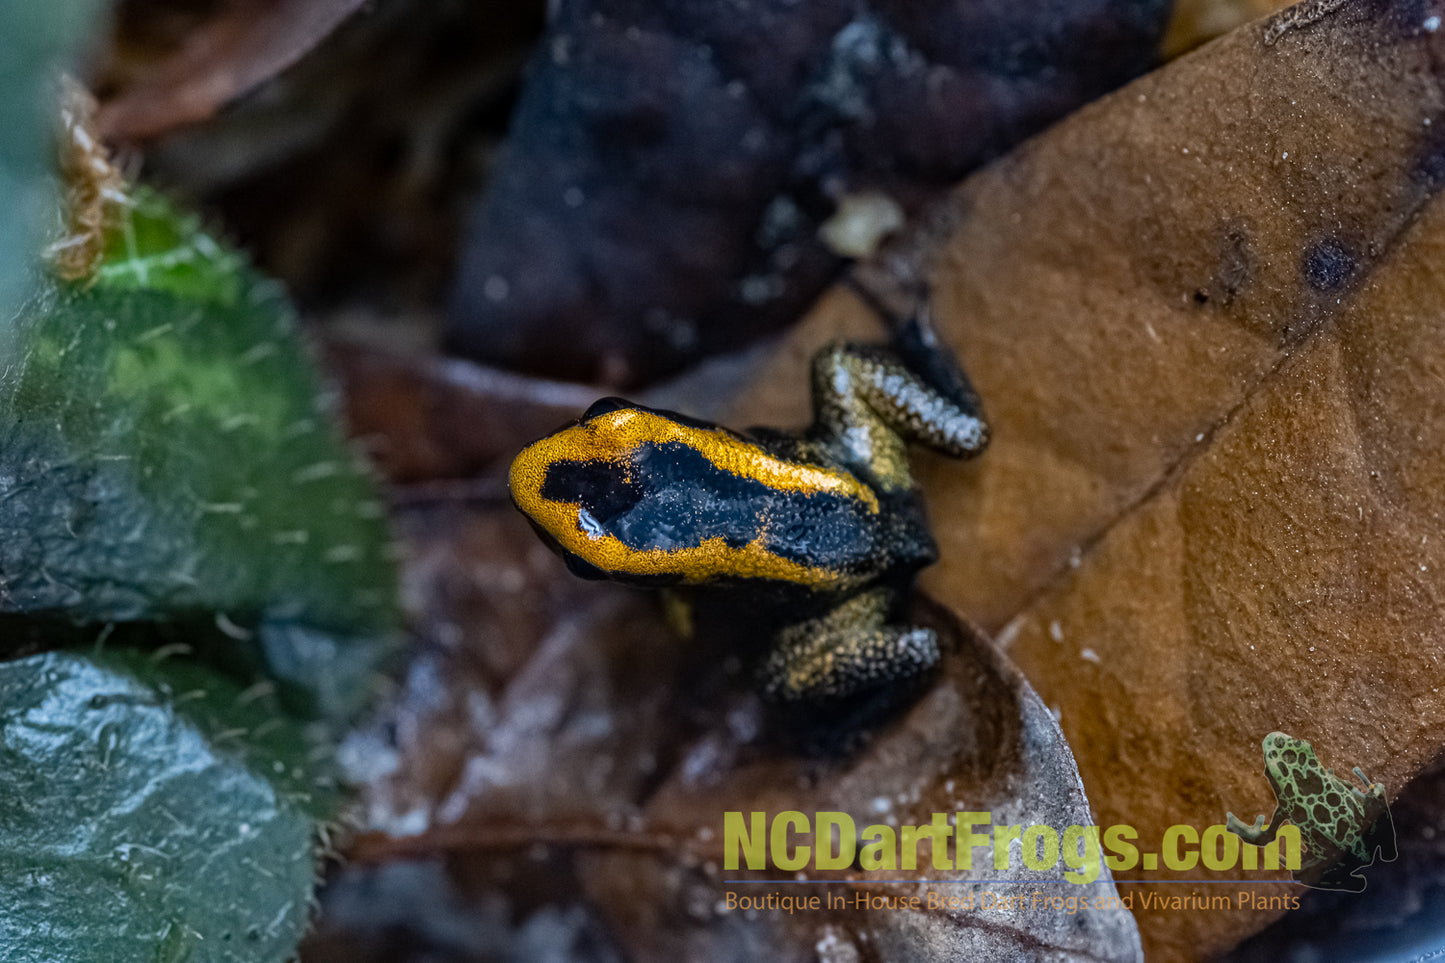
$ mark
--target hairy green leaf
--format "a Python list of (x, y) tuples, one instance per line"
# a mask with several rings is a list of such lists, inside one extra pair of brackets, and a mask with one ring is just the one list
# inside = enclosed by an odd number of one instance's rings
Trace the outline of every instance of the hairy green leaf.
[(305, 742), (257, 689), (245, 691), (195, 663), (106, 654), (94, 660), (78, 654), (54, 652), (0, 664), (0, 844), (0, 957), (13, 963), (153, 961), (280, 961), (290, 958), (307, 922), (315, 869), (315, 816), (330, 807), (333, 791), (308, 773), (314, 767), (295, 750)]
[(0, 611), (89, 623), (213, 619), (235, 641), (248, 642), (267, 669), (310, 694), (311, 708), (343, 715), (357, 704), (395, 621), (394, 572), (381, 508), (370, 478), (343, 440), (280, 290), (251, 273), (242, 260), (157, 199), (143, 195), (117, 232), (93, 284), (53, 286), (31, 301), (0, 339)]

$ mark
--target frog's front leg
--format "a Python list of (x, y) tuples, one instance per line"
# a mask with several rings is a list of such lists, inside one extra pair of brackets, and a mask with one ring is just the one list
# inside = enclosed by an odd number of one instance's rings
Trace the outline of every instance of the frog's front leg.
[(938, 342), (926, 322), (919, 316), (901, 324), (889, 347), (837, 342), (815, 355), (812, 376), (817, 430), (826, 433), (848, 449), (854, 461), (866, 465), (888, 488), (904, 488), (911, 484), (905, 449), (906, 441), (920, 442), (955, 457), (967, 457), (982, 451), (990, 437), (976, 393), (952, 354)]
[(939, 657), (937, 635), (932, 629), (887, 624), (894, 593), (887, 589), (875, 589), (847, 599), (823, 616), (784, 628), (760, 671), (764, 695), (774, 702), (795, 703), (801, 702), (826, 703), (852, 696), (889, 683), (913, 677), (937, 664)]
[(1264, 846), (1274, 842), (1278, 830), (1286, 818), (1283, 806), (1277, 806), (1272, 818), (1266, 827), (1266, 816), (1259, 815), (1252, 826), (1247, 826), (1232, 813), (1227, 813), (1226, 829), (1240, 837), (1246, 842), (1258, 846)]
[(1354, 790), (1362, 795), (1369, 793), (1373, 789), (1375, 784), (1369, 779), (1359, 766), (1354, 766), (1353, 771), (1354, 775), (1363, 783), (1365, 788), (1363, 792), (1359, 790)]

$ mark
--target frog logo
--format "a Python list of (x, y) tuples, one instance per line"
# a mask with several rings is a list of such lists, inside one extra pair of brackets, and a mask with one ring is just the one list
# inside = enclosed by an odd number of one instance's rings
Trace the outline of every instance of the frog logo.
[(1273, 842), (1281, 825), (1287, 820), (1299, 829), (1304, 848), (1300, 866), (1293, 874), (1296, 881), (1315, 889), (1362, 892), (1367, 883), (1360, 871), (1379, 861), (1392, 862), (1398, 854), (1395, 832), (1383, 783), (1372, 783), (1358, 766), (1352, 771), (1364, 788), (1322, 766), (1309, 742), (1278, 731), (1267, 734), (1262, 743), (1266, 775), (1278, 802), (1272, 818), (1259, 815), (1252, 825), (1246, 825), (1232, 813), (1227, 814), (1227, 829), (1252, 845), (1263, 846)]

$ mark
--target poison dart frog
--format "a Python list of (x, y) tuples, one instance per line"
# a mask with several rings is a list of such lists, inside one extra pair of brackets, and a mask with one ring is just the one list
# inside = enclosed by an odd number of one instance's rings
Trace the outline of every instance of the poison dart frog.
[(799, 432), (757, 428), (744, 433), (611, 397), (595, 402), (578, 421), (526, 447), (510, 466), (510, 491), (515, 504), (577, 575), (652, 586), (720, 586), (752, 617), (762, 610), (772, 643), (759, 671), (762, 695), (779, 704), (829, 704), (916, 676), (940, 660), (936, 633), (900, 620), (915, 573), (936, 560), (937, 551), (907, 459), (907, 442), (918, 442), (960, 459), (978, 454), (990, 438), (978, 397), (951, 352), (938, 340), (921, 312), (896, 326), (887, 346), (837, 342), (816, 353), (811, 365), (813, 424)]
[[(1277, 731), (1265, 736), (1262, 745), (1265, 762), (1265, 773), (1277, 799), (1276, 809), (1266, 825), (1266, 816), (1260, 815), (1250, 827), (1228, 812), (1226, 828), (1254, 846), (1272, 843), (1285, 819), (1299, 828), (1305, 852), (1294, 878), (1309, 885), (1332, 889), (1363, 890), (1365, 881), (1354, 871), (1373, 862), (1374, 849), (1380, 846), (1384, 860), (1395, 859), (1396, 847), (1384, 785), (1370, 782), (1358, 766), (1352, 771), (1366, 788), (1362, 789), (1323, 766), (1308, 742)], [(1370, 833), (1383, 816), (1382, 832)]]

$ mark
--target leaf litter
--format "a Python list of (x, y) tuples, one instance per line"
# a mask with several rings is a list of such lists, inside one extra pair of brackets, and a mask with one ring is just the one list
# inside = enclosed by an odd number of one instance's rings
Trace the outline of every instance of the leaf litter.
[[(1098, 823), (1130, 822), (1146, 840), (1174, 822), (1210, 826), (1229, 808), (1269, 811), (1257, 750), (1261, 734), (1279, 727), (1310, 740), (1334, 768), (1360, 765), (1395, 793), (1443, 744), (1439, 689), (1438, 432), (1445, 422), (1434, 332), (1442, 292), (1430, 261), (1441, 229), (1438, 48), (1431, 4), (1360, 0), (1267, 39), (1256, 22), (1089, 107), (964, 183), (900, 262), (931, 283), (936, 323), (959, 348), (987, 403), (998, 441), (971, 466), (929, 464), (924, 474), (944, 560), (924, 578), (928, 592), (997, 637), (1062, 723), (1084, 784), (1059, 777)], [(527, 579), (474, 572), (464, 580), (471, 604), (502, 616), (484, 628), (460, 618), (407, 684), (396, 769), (370, 786), (373, 824), (408, 836), (371, 836), (357, 850), (363, 860), (446, 858), (477, 892), (496, 893), (498, 867), (528, 860), (632, 954), (743, 953), (761, 947), (859, 959), (866, 942), (921, 938), (919, 945), (953, 952), (978, 934), (954, 918), (782, 922), (719, 916), (699, 811), (771, 797), (869, 808), (849, 777), (887, 760), (895, 785), (928, 801), (941, 784), (899, 747), (933, 746), (953, 766), (964, 726), (929, 744), (931, 714), (951, 719), (962, 653), (988, 651), (961, 643), (940, 682), (850, 761), (833, 766), (771, 748), (738, 666), (724, 653), (679, 653), (648, 604), (613, 586), (563, 587), (552, 612), (600, 612), (602, 643), (548, 627), (509, 632), (497, 588)], [(876, 334), (875, 320), (846, 293), (833, 292), (760, 375), (737, 423), (805, 421), (800, 367), (819, 343), (842, 332)], [(1198, 958), (1227, 948), (1276, 913), (1138, 914), (1149, 958)], [(438, 532), (496, 525), (510, 551), (526, 553), (527, 534), (502, 504), (441, 511)], [(1100, 918), (1089, 944), (1011, 929), (1004, 938), (1077, 955), (1129, 953), (1130, 935)], [(1010, 705), (1017, 721), (1033, 704), (1003, 683), (970, 711)], [(501, 636), (504, 668), (477, 667)], [(435, 585), (413, 595), (413, 611), (435, 599)], [(454, 674), (466, 664), (485, 678), (471, 685)], [(515, 907), (547, 905), (523, 887)], [(561, 698), (539, 679), (571, 679)]]

